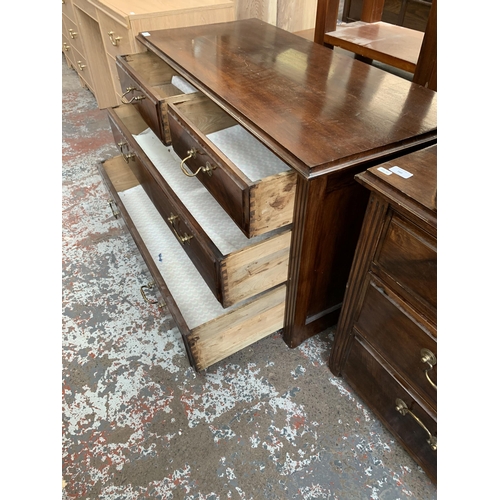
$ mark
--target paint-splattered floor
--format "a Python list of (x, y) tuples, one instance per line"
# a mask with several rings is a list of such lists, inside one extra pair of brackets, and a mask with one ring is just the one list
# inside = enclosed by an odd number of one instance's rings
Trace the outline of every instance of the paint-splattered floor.
[(67, 67), (63, 58), (63, 189), (63, 485), (63, 498), (121, 500), (162, 499), (341, 499), (436, 499), (436, 487), (343, 381), (332, 376), (326, 364), (335, 330), (318, 335), (295, 350), (288, 349), (278, 332), (199, 374), (189, 366), (180, 335), (168, 313), (162, 313), (142, 300), (139, 287), (149, 281), (149, 274), (131, 238), (108, 209), (108, 196), (96, 168), (98, 161), (117, 154), (105, 111), (98, 110), (92, 93), (80, 86), (76, 73)]

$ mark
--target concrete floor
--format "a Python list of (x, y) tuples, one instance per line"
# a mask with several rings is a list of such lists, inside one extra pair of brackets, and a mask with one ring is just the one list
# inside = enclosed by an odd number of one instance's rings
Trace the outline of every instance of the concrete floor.
[(436, 487), (343, 381), (333, 376), (326, 365), (335, 330), (324, 331), (294, 350), (288, 349), (278, 332), (198, 374), (189, 365), (180, 336), (168, 311), (162, 313), (142, 300), (139, 287), (151, 279), (130, 236), (108, 208), (108, 196), (96, 168), (99, 161), (117, 154), (105, 111), (97, 109), (93, 94), (80, 86), (76, 73), (67, 67), (63, 58), (62, 73), (63, 334), (63, 498), (119, 500), (168, 499), (218, 500), (223, 499), (412, 499), (427, 500), (436, 499)]

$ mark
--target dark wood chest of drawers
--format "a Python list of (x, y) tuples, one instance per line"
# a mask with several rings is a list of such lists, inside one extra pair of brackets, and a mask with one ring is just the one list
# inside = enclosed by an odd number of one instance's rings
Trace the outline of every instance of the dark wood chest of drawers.
[(437, 473), (437, 272), (437, 213), (436, 168), (437, 146), (433, 146), (367, 170), (356, 177), (371, 193), (347, 288), (346, 294), (330, 359), (330, 368), (333, 373), (344, 377), (435, 482)]
[(255, 19), (205, 26), (144, 32), (137, 36), (140, 52), (117, 56), (116, 64), (122, 90), (121, 105), (108, 110), (111, 126), (120, 155), (100, 166), (117, 217), (120, 212), (151, 272), (152, 281), (140, 291), (152, 297), (148, 301), (165, 304), (179, 327), (190, 361), (197, 370), (204, 369), (273, 332), (283, 329), (283, 340), (292, 348), (337, 321), (352, 259), (369, 194), (353, 177), (368, 167), (436, 143), (436, 93), (349, 58)]

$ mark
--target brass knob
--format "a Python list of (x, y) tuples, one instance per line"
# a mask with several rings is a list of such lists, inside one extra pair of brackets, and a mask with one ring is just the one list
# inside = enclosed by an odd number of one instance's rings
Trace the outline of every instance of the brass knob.
[(85, 70), (83, 69), (86, 68), (86, 65), (82, 64), (82, 61), (77, 61), (77, 64), (80, 70), (81, 71)]
[(63, 49), (64, 51), (68, 51), (70, 47), (68, 44), (64, 42), (63, 45)]
[(71, 29), (68, 29), (69, 34), (72, 39), (76, 38), (76, 35), (78, 35), (78, 33)]

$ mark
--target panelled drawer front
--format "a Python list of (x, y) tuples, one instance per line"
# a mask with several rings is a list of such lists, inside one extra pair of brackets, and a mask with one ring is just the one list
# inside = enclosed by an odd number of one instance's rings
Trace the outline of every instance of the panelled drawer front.
[(378, 250), (374, 260), (376, 273), (381, 271), (389, 276), (405, 296), (407, 300), (424, 313), (432, 321), (436, 322), (437, 292), (437, 260), (436, 239), (420, 229), (411, 222), (401, 217), (397, 214), (393, 214)]
[(62, 13), (64, 14), (74, 21), (75, 21), (75, 16), (72, 3), (72, 0), (62, 0)]
[[(182, 198), (192, 186), (192, 180), (184, 177), (167, 148), (151, 132), (148, 138), (154, 140), (155, 148), (148, 152), (149, 158), (143, 151), (127, 128), (127, 123), (136, 133), (148, 127), (133, 107), (121, 106), (109, 110), (111, 126), (117, 144), (124, 156), (129, 159), (130, 166), (157, 209), (169, 226), (219, 302), (226, 307), (245, 300), (284, 282), (287, 278), (291, 232), (288, 230), (278, 231), (268, 236), (258, 237), (255, 241), (247, 240), (238, 230), (205, 189), (195, 180), (197, 187), (190, 206), (197, 208), (194, 204), (203, 203), (203, 210), (207, 210), (215, 217), (211, 228), (231, 225), (234, 229), (224, 233), (223, 240), (236, 232), (239, 237), (239, 246), (228, 253), (218, 248), (201, 225), (185, 206)], [(166, 179), (170, 179), (178, 187), (184, 187), (183, 195), (176, 194)], [(157, 161), (159, 171), (151, 160)], [(214, 207), (219, 211), (213, 212)], [(144, 134), (139, 137), (143, 140)]]
[[(181, 80), (177, 72), (152, 52), (147, 51), (141, 53), (118, 56), (116, 62), (119, 79), (123, 95), (122, 102), (135, 106), (145, 121), (158, 137), (167, 145), (171, 143), (170, 133), (168, 125), (167, 111), (168, 103), (181, 101), (191, 98), (183, 90), (176, 87), (175, 82)], [(197, 90), (184, 81), (184, 86), (190, 87), (190, 91)]]
[(144, 189), (167, 224), (170, 229), (176, 236), (186, 252), (192, 260), (212, 291), (215, 296), (220, 288), (218, 268), (215, 258), (201, 241), (201, 237), (193, 228), (177, 204), (166, 194), (155, 180), (149, 170), (145, 167), (144, 163), (149, 163), (147, 159), (143, 157), (139, 148), (129, 134), (125, 134), (121, 129), (123, 125), (113, 110), (109, 110), (110, 122), (115, 141), (130, 169)]
[(65, 35), (70, 39), (72, 46), (82, 54), (84, 53), (84, 50), (82, 41), (82, 37), (79, 29), (75, 23), (69, 18), (65, 16), (64, 23), (66, 27), (66, 31)]
[(422, 348), (429, 351), (436, 357), (437, 342), (434, 337), (436, 333), (432, 326), (422, 320), (420, 324), (413, 319), (419, 317), (406, 310), (407, 306), (394, 293), (375, 278), (369, 275), (362, 307), (354, 327), (373, 347), (405, 380), (422, 398), (430, 403), (435, 411), (437, 403), (437, 391), (430, 382), (437, 384), (437, 364), (432, 366), (422, 360), (423, 355)]
[(132, 43), (129, 39), (131, 31), (126, 27), (116, 21), (101, 11), (98, 11), (97, 16), (101, 31), (102, 38), (106, 52), (115, 57), (119, 55), (132, 52)]
[(115, 58), (109, 54), (107, 54), (108, 62), (110, 68), (113, 86), (117, 97), (117, 106), (120, 103), (123, 92), (121, 89), (119, 76)]
[[(433, 450), (429, 440), (437, 439), (437, 422), (417, 404), (404, 388), (383, 367), (360, 342), (355, 339), (351, 348), (349, 356), (343, 370), (343, 375), (359, 396), (364, 400), (402, 444), (419, 464), (429, 475), (435, 483), (437, 475), (437, 451)], [(402, 400), (413, 414), (422, 422), (421, 426), (410, 413), (403, 415), (396, 409), (398, 399)]]
[(127, 163), (121, 155), (101, 164), (99, 168), (102, 176), (116, 204), (115, 216), (122, 216), (149, 269), (160, 292), (182, 335), (190, 363), (198, 370), (202, 370), (283, 327), (284, 315), (285, 285), (277, 287), (253, 299), (224, 310), (211, 294), (188, 258), (179, 248), (174, 236), (166, 228), (166, 223), (154, 208), (149, 198), (140, 185), (130, 167), (132, 162)]
[(79, 75), (85, 82), (90, 89), (93, 90), (93, 86), (92, 79), (86, 58), (75, 48), (73, 50), (73, 55), (75, 59), (75, 68)]
[(65, 55), (71, 66), (75, 67), (74, 58), (72, 49), (71, 44), (68, 38), (63, 34), (62, 39), (62, 49)]
[[(277, 157), (207, 97), (201, 97), (189, 101), (173, 104), (168, 107), (168, 116), (173, 148), (182, 160), (188, 175), (196, 174), (199, 179), (216, 199), (247, 237), (252, 237), (292, 223), (297, 174), (290, 169)], [(242, 164), (232, 160), (228, 155), (234, 156), (234, 151), (229, 152), (236, 143), (238, 152), (249, 153), (243, 162), (252, 168), (266, 164), (264, 175), (259, 177), (260, 172), (252, 179), (249, 172), (242, 170)], [(219, 146), (214, 143), (216, 135), (219, 141), (225, 142), (224, 148), (218, 141)]]

